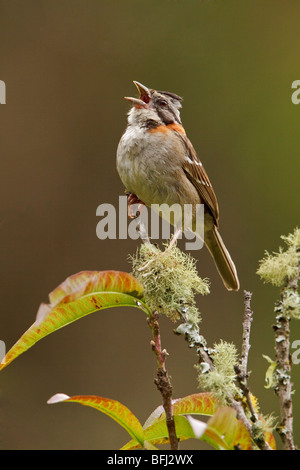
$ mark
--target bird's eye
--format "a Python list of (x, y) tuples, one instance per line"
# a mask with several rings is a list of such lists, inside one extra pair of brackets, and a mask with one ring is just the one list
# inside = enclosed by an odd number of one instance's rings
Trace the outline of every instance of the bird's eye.
[(162, 100), (159, 101), (159, 104), (162, 106), (167, 106), (168, 102), (167, 104), (167, 101), (162, 99)]

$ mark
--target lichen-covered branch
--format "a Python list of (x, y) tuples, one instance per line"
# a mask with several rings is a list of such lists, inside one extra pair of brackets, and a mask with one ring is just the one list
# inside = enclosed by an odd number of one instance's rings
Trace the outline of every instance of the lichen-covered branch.
[(152, 348), (156, 355), (158, 368), (157, 375), (155, 382), (162, 396), (163, 404), (166, 415), (166, 421), (172, 450), (178, 449), (178, 442), (172, 408), (172, 386), (165, 365), (166, 351), (161, 349), (161, 344), (159, 328), (159, 314), (168, 316), (173, 321), (177, 321), (184, 312), (188, 310), (192, 322), (196, 324), (200, 321), (200, 315), (195, 304), (194, 295), (198, 292), (204, 294), (209, 294), (209, 285), (207, 280), (202, 280), (198, 275), (195, 265), (195, 260), (190, 256), (184, 253), (175, 246), (170, 249), (163, 251), (146, 240), (137, 251), (136, 255), (130, 257), (134, 276), (140, 280), (144, 287), (147, 304), (152, 311), (152, 316), (147, 320), (152, 332)]
[[(206, 390), (212, 391), (219, 401), (230, 406), (235, 409), (238, 419), (242, 421), (258, 449), (265, 450), (272, 450), (270, 446), (264, 437), (263, 425), (263, 421), (259, 421), (253, 402), (253, 398), (248, 387), (247, 381), (248, 375), (247, 368), (250, 345), (250, 329), (252, 318), (252, 313), (250, 303), (252, 294), (245, 290), (245, 302), (243, 328), (243, 340), (240, 366), (237, 361), (237, 352), (234, 345), (222, 341), (213, 348), (208, 348), (205, 339), (200, 333), (199, 325), (188, 320), (188, 310), (182, 316), (183, 322), (174, 332), (183, 335), (191, 348), (196, 350), (198, 358), (198, 364), (196, 367), (199, 373), (198, 378), (200, 387)], [(248, 412), (247, 414), (242, 401), (243, 395), (246, 399), (248, 407)]]
[(284, 450), (295, 450), (293, 435), (293, 414), (292, 391), (290, 353), (290, 337), (289, 324), (290, 320), (286, 316), (281, 316), (273, 327), (275, 332), (275, 343), (276, 361), (277, 365), (276, 370), (277, 384), (275, 388), (275, 392), (279, 399), (281, 421), (277, 429), (282, 441)]
[(300, 296), (298, 291), (298, 287), (300, 275), (300, 229), (296, 228), (293, 233), (281, 238), (287, 243), (287, 249), (283, 250), (280, 246), (279, 253), (268, 254), (261, 260), (258, 273), (263, 280), (281, 288), (280, 300), (276, 303), (275, 308), (276, 321), (273, 327), (275, 334), (275, 367), (273, 367), (273, 375), (271, 385), (279, 399), (281, 421), (277, 429), (282, 441), (284, 450), (295, 450), (293, 431), (293, 414), (292, 391), (290, 352), (290, 323), (292, 319), (300, 319)]
[(269, 430), (258, 417), (247, 382), (248, 375), (247, 368), (249, 348), (250, 327), (252, 319), (252, 314), (250, 306), (251, 294), (245, 292), (245, 316), (243, 326), (243, 340), (241, 360), (238, 364), (238, 354), (235, 346), (224, 341), (217, 344), (212, 349), (207, 347), (205, 339), (200, 333), (200, 317), (194, 297), (196, 293), (209, 294), (209, 284), (207, 280), (199, 278), (195, 265), (195, 260), (190, 256), (182, 252), (175, 246), (164, 251), (148, 242), (142, 245), (135, 256), (131, 258), (133, 273), (144, 286), (147, 305), (152, 309), (153, 315), (149, 322), (153, 335), (152, 347), (156, 355), (158, 364), (158, 372), (156, 383), (162, 395), (172, 450), (178, 448), (178, 443), (172, 410), (172, 388), (165, 367), (166, 352), (161, 350), (158, 322), (158, 314), (164, 314), (174, 321), (183, 321), (174, 332), (183, 335), (188, 342), (190, 348), (195, 348), (198, 358), (199, 383), (202, 388), (213, 392), (220, 404), (229, 405), (236, 410), (237, 418), (241, 420), (250, 434), (258, 449), (271, 450), (270, 446), (265, 439), (265, 432)]
[(297, 293), (299, 276), (299, 273), (288, 281), (286, 286), (281, 293), (281, 300), (275, 305), (276, 317), (276, 322), (273, 327), (275, 333), (276, 375), (277, 383), (275, 388), (275, 392), (279, 399), (281, 421), (277, 429), (282, 441), (284, 450), (295, 450), (293, 431), (293, 414), (292, 391), (291, 371), (290, 350), (290, 324), (291, 318), (286, 310), (286, 298), (292, 294)]
[(251, 305), (252, 293), (244, 290), (244, 312), (243, 327), (242, 344), (241, 353), (240, 364), (235, 366), (235, 370), (237, 375), (237, 380), (245, 398), (251, 415), (251, 419), (253, 423), (257, 422), (258, 418), (257, 413), (255, 409), (251, 395), (248, 385), (248, 358), (250, 347), (250, 337), (251, 325), (253, 318), (253, 313), (251, 309)]

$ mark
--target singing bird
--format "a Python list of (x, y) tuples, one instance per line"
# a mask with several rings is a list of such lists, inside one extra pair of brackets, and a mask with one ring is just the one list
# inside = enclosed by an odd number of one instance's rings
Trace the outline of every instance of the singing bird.
[[(119, 143), (117, 151), (117, 168), (120, 178), (130, 194), (129, 199), (129, 204), (139, 202), (148, 206), (155, 204), (179, 205), (183, 208), (185, 204), (190, 204), (193, 208), (200, 204), (204, 204), (204, 242), (213, 258), (214, 262), (226, 288), (236, 291), (240, 288), (236, 268), (218, 230), (219, 224), (219, 211), (217, 199), (211, 183), (203, 166), (192, 144), (188, 138), (181, 121), (180, 112), (182, 98), (176, 94), (169, 92), (150, 89), (138, 82), (134, 81), (139, 93), (139, 98), (131, 97), (125, 97), (132, 103), (132, 107), (128, 114), (128, 123)], [(193, 211), (192, 229), (196, 228), (196, 210)]]

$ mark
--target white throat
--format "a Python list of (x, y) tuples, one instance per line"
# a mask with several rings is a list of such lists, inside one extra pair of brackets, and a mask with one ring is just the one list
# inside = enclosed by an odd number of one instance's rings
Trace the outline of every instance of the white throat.
[(157, 114), (156, 111), (148, 108), (146, 109), (142, 108), (138, 108), (132, 107), (128, 113), (128, 124), (135, 126), (145, 124), (147, 121), (152, 120), (157, 121), (159, 125), (163, 124), (163, 123)]

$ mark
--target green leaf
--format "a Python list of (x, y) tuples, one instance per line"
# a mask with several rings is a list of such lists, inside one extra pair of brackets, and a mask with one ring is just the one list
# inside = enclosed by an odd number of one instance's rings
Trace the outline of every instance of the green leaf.
[(144, 448), (144, 432), (141, 423), (129, 409), (118, 401), (102, 397), (90, 395), (90, 396), (79, 395), (70, 397), (67, 395), (59, 393), (50, 398), (47, 403), (51, 404), (63, 402), (73, 402), (94, 408), (109, 416), (124, 428), (130, 435), (135, 443)]
[(7, 353), (0, 365), (0, 370), (5, 367), (21, 354), (30, 348), (37, 342), (51, 333), (95, 311), (118, 306), (129, 306), (138, 308), (150, 315), (150, 311), (145, 303), (143, 287), (140, 282), (131, 275), (127, 273), (116, 271), (83, 271), (68, 278), (49, 294), (49, 304), (41, 304), (35, 321), (31, 327), (27, 330)]
[[(144, 430), (144, 436), (145, 442), (149, 443), (153, 446), (169, 443), (168, 431), (165, 418), (160, 419), (155, 421), (155, 423), (145, 429)], [(176, 429), (176, 435), (180, 441), (195, 437), (193, 430), (188, 420), (183, 416), (174, 416), (175, 425)], [(120, 450), (133, 450), (141, 447), (135, 440), (131, 440), (131, 441), (124, 445)]]

